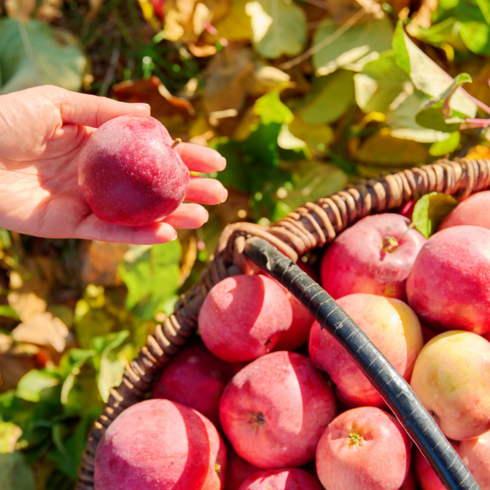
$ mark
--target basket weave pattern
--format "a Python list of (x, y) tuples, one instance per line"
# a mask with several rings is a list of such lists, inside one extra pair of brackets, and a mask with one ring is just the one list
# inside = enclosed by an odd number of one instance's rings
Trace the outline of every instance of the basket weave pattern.
[(226, 227), (222, 234), (214, 257), (203, 274), (201, 280), (179, 299), (172, 315), (163, 322), (147, 340), (147, 345), (140, 349), (138, 357), (127, 366), (120, 386), (110, 390), (110, 397), (89, 435), (80, 470), (76, 490), (94, 490), (94, 458), (98, 443), (109, 425), (123, 410), (144, 399), (145, 395), (161, 373), (162, 369), (180, 349), (196, 329), (199, 310), (209, 290), (217, 283), (229, 276), (253, 272), (255, 267), (245, 258), (243, 252), (247, 238), (255, 236), (265, 239), (294, 261), (306, 252), (329, 243), (342, 231), (368, 214), (385, 212), (396, 208), (411, 200), (435, 191), (453, 195), (461, 200), (467, 198), (470, 194), (490, 187), (490, 160), (472, 160), (462, 159), (458, 161), (441, 160), (429, 165), (402, 171), (356, 185), (313, 203), (306, 203), (286, 217), (268, 227), (247, 223), (237, 223)]

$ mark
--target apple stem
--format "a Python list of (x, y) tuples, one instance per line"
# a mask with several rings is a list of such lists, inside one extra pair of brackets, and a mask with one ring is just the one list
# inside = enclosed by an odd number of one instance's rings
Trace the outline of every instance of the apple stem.
[(181, 144), (182, 140), (181, 138), (176, 138), (172, 144), (171, 147), (173, 150), (180, 142)]
[(384, 238), (382, 251), (390, 253), (394, 251), (395, 251), (399, 244), (399, 241), (394, 237), (389, 236)]

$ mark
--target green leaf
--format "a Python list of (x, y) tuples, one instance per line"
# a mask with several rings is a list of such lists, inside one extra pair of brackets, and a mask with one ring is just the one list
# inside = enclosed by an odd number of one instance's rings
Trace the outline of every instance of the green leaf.
[(445, 132), (452, 132), (457, 131), (464, 120), (465, 115), (451, 108), (451, 100), (457, 89), (464, 83), (468, 83), (472, 81), (471, 77), (466, 72), (458, 75), (447, 89), (438, 96), (429, 100), (416, 115), (415, 119), (418, 124), (427, 128)]
[(348, 109), (354, 99), (354, 93), (353, 74), (347, 70), (342, 70), (327, 77), (323, 77), (315, 79), (312, 93), (310, 95), (306, 104), (302, 107), (298, 111), (303, 121), (309, 124), (329, 124), (340, 118)]
[(21, 452), (15, 451), (17, 452), (0, 454), (0, 490), (36, 490), (34, 475), (31, 469), (26, 463), (24, 457)]
[(179, 240), (163, 244), (155, 245), (136, 260), (132, 262), (125, 260), (119, 265), (119, 273), (128, 290), (126, 301), (126, 308), (133, 310), (136, 315), (143, 319), (151, 319), (168, 299), (175, 295), (179, 286), (179, 263), (181, 255), (181, 246)]
[(398, 106), (393, 108), (388, 112), (386, 121), (391, 130), (391, 134), (397, 138), (413, 140), (422, 143), (429, 143), (443, 141), (449, 137), (450, 133), (438, 131), (426, 128), (418, 124), (415, 119), (416, 116), (420, 110), (430, 99), (429, 97), (419, 90), (414, 90), (414, 92), (404, 100), (400, 102)]
[(51, 84), (75, 91), (81, 90), (82, 76), (87, 64), (87, 60), (80, 49), (76, 40), (72, 35), (55, 28), (45, 23), (32, 20), (24, 21), (11, 18), (1, 18), (0, 23), (0, 66), (3, 84), (0, 89), (0, 94), (4, 94), (35, 86)]
[(262, 123), (267, 125), (272, 123), (285, 124), (289, 124), (294, 118), (293, 114), (291, 111), (280, 99), (278, 91), (273, 91), (256, 100), (253, 107), (254, 113), (260, 117)]
[(420, 144), (410, 140), (396, 138), (389, 134), (383, 131), (375, 134), (367, 138), (360, 147), (357, 158), (360, 162), (373, 165), (395, 167), (417, 165), (424, 163), (428, 163), (430, 156), (425, 148)]
[(322, 46), (313, 56), (312, 61), (318, 75), (326, 75), (335, 71), (340, 68), (345, 68), (360, 72), (366, 63), (377, 57), (377, 53), (390, 49), (393, 29), (390, 21), (385, 16), (382, 20), (355, 25), (330, 42), (328, 40), (335, 36), (339, 26), (330, 18), (326, 19), (314, 34), (312, 43), (313, 47)]
[[(432, 97), (438, 97), (448, 89), (454, 80), (446, 73), (433, 61), (412, 42), (404, 31), (403, 25), (400, 21), (397, 26), (393, 40), (393, 48), (395, 52), (397, 64), (409, 75), (416, 88), (426, 94)], [(460, 90), (456, 90), (450, 101), (450, 108), (467, 116), (473, 118), (476, 114), (476, 105), (464, 96)]]
[(390, 50), (380, 54), (379, 58), (368, 63), (364, 67), (362, 71), (354, 76), (356, 101), (360, 108), (366, 113), (375, 112), (386, 113), (390, 108), (390, 106), (400, 94), (409, 92), (412, 88), (410, 78), (405, 71), (396, 64), (394, 51)]
[(0, 454), (12, 452), (15, 448), (17, 441), (21, 435), (21, 431), (19, 427), (11, 422), (3, 422), (0, 415)]
[[(5, 249), (10, 248), (11, 244), (11, 238), (10, 233), (9, 231), (4, 229), (0, 229), (0, 249)], [(0, 81), (0, 87), (2, 86), (1, 83), (1, 78)]]
[[(305, 143), (313, 154), (318, 155), (325, 155), (331, 142), (333, 141), (334, 135), (332, 128), (325, 124), (310, 124), (305, 122), (298, 114), (288, 128), (291, 135), (295, 138), (297, 138)], [(278, 141), (281, 147), (280, 139), (281, 139), (282, 132), (280, 133)]]
[(252, 41), (255, 49), (258, 53), (266, 58), (274, 59), (278, 58), (282, 55), (294, 56), (300, 53), (303, 49), (306, 43), (307, 37), (307, 20), (304, 11), (298, 6), (291, 1), (283, 0), (256, 0), (246, 4), (246, 12), (251, 18), (251, 23), (253, 35)]
[(7, 305), (0, 305), (0, 316), (11, 318), (15, 320), (20, 321), (20, 319), (18, 314), (11, 306)]
[(64, 354), (60, 362), (60, 366), (63, 371), (65, 378), (62, 386), (60, 398), (62, 404), (66, 406), (68, 405), (70, 409), (76, 413), (79, 411), (80, 407), (69, 403), (74, 399), (69, 396), (75, 383), (76, 377), (80, 374), (80, 370), (87, 360), (94, 356), (96, 351), (92, 350), (76, 349), (71, 349), (66, 353)]
[(427, 29), (418, 27), (417, 38), (422, 41), (439, 47), (444, 43), (446, 43), (453, 47), (460, 52), (467, 52), (468, 50), (460, 34), (461, 23), (456, 17), (449, 17), (441, 22), (433, 25)]
[(434, 192), (424, 196), (417, 201), (414, 208), (412, 219), (416, 229), (426, 238), (428, 238), (435, 233), (446, 216), (457, 206), (458, 202), (454, 197), (441, 193)]
[(451, 133), (447, 139), (442, 141), (433, 143), (430, 147), (429, 150), (430, 155), (437, 157), (446, 155), (456, 150), (459, 144), (460, 140), (460, 134), (458, 131)]
[(121, 382), (124, 370), (124, 366), (114, 351), (129, 337), (129, 331), (123, 331), (106, 336), (93, 339), (93, 344), (95, 351), (100, 355), (96, 363), (96, 368), (98, 372), (97, 377), (97, 382), (100, 395), (104, 402), (107, 402), (110, 388), (117, 386)]
[(50, 399), (55, 403), (60, 395), (58, 391), (53, 392), (52, 389), (60, 385), (60, 375), (54, 368), (50, 369), (48, 368), (43, 370), (32, 370), (22, 377), (18, 384), (16, 392), (16, 396), (24, 400), (34, 402), (39, 402), (43, 399)]
[(460, 0), (457, 9), (458, 18), (461, 22), (460, 34), (467, 47), (474, 53), (482, 55), (490, 55), (490, 6), (488, 0)]

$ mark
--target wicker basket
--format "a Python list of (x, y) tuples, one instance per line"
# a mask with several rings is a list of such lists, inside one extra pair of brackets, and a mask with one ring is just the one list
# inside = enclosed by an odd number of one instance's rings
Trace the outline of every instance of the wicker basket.
[(286, 217), (268, 227), (247, 223), (237, 223), (226, 227), (221, 236), (214, 257), (203, 274), (201, 280), (179, 299), (172, 315), (156, 328), (154, 334), (149, 336), (146, 345), (140, 349), (138, 357), (127, 366), (120, 386), (111, 390), (109, 399), (89, 434), (76, 488), (78, 490), (94, 490), (94, 457), (98, 443), (109, 425), (123, 410), (144, 399), (150, 388), (158, 378), (163, 368), (187, 341), (197, 327), (198, 312), (209, 290), (217, 283), (227, 277), (243, 273), (253, 273), (257, 268), (245, 256), (244, 251), (247, 239), (251, 237), (263, 238), (296, 263), (300, 256), (317, 247), (321, 247), (330, 242), (342, 231), (368, 214), (379, 213), (395, 209), (408, 201), (434, 191), (447, 193), (463, 200), (472, 193), (490, 188), (490, 160), (472, 160), (462, 159), (457, 161), (441, 160), (429, 165), (402, 171), (361, 183), (313, 203), (307, 203)]

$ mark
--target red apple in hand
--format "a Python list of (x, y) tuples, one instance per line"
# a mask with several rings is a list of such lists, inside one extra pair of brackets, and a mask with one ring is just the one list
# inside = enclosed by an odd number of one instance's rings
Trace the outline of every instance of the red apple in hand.
[(217, 357), (228, 362), (243, 362), (252, 360), (271, 351), (278, 341), (282, 332), (286, 331), (290, 327), (292, 319), (291, 306), (284, 289), (273, 280), (263, 275), (239, 275), (224, 279), (214, 286), (209, 292), (199, 312), (198, 325), (202, 340), (208, 349)]
[(406, 298), (405, 288), (408, 275), (418, 253), (426, 240), (416, 229), (409, 229), (410, 220), (398, 214), (381, 214), (366, 217), (340, 234), (328, 248), (322, 260), (321, 273), (322, 287), (335, 299), (354, 293), (366, 293), (396, 298), (402, 300)]
[(260, 357), (243, 368), (230, 382), (223, 393), (220, 406), (220, 417), (223, 430), (239, 456), (259, 468), (268, 469), (302, 465), (313, 459), (317, 443), (324, 429), (336, 414), (336, 404), (332, 390), (320, 372), (315, 369), (309, 359), (299, 354), (283, 351), (279, 351)]
[(187, 193), (190, 181), (189, 171), (176, 151), (171, 147), (172, 141), (165, 127), (157, 120), (149, 116), (135, 115), (115, 117), (103, 124), (93, 133), (80, 155), (78, 165), (78, 184), (94, 213), (101, 220), (118, 225), (141, 226), (150, 224), (166, 217), (175, 211), (183, 201)]
[[(398, 372), (408, 381), (417, 357), (423, 346), (423, 338), (420, 324), (415, 314), (408, 305), (396, 299), (368, 294), (352, 294), (339, 299), (338, 304), (357, 324), (360, 328), (379, 349)], [(321, 330), (319, 323), (315, 322), (311, 328), (309, 344), (309, 352), (312, 362), (320, 369), (327, 372), (336, 386), (338, 399), (348, 406), (385, 406), (384, 400), (378, 392), (336, 340), (326, 329)]]
[(411, 449), (412, 443), (403, 429), (393, 416), (378, 408), (370, 407), (362, 407), (344, 412), (332, 421), (325, 430), (319, 442), (316, 454), (316, 462), (319, 479), (327, 490), (352, 490), (358, 488), (364, 490), (398, 490), (404, 482), (410, 467)]
[(226, 468), (226, 451), (222, 440), (212, 423), (196, 411), (179, 404), (166, 400), (148, 400), (133, 405), (120, 414), (111, 424), (98, 444), (95, 460), (94, 482), (96, 490), (152, 490), (156, 488), (168, 489), (219, 490), (223, 488)]
[(253, 475), (244, 481), (239, 490), (323, 490), (323, 488), (316, 478), (305, 471), (297, 468), (285, 468), (281, 469), (261, 471)]
[(489, 250), (490, 230), (474, 226), (455, 226), (438, 232), (430, 238), (422, 248), (414, 263), (407, 282), (407, 291), (408, 301), (424, 325), (436, 331), (456, 330), (465, 330), (479, 334), (490, 333), (490, 255)]
[(153, 399), (162, 398), (183, 404), (198, 411), (210, 420), (215, 426), (219, 427), (219, 406), (221, 395), (227, 383), (243, 366), (242, 364), (230, 364), (215, 357), (199, 340), (195, 344), (186, 347), (172, 359), (169, 365), (165, 367), (160, 379), (153, 389)]

